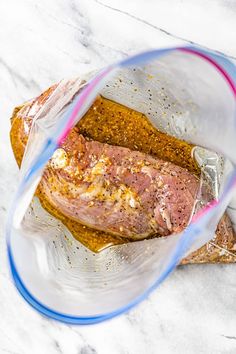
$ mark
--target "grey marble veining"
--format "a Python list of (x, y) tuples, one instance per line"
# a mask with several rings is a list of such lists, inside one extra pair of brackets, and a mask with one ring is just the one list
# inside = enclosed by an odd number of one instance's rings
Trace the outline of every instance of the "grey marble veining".
[(0, 2), (0, 139), (0, 316), (0, 353), (21, 354), (84, 354), (203, 353), (236, 353), (236, 290), (235, 265), (186, 266), (178, 268), (148, 299), (127, 314), (101, 324), (87, 327), (78, 327), (61, 324), (42, 317), (27, 305), (18, 294), (13, 285), (7, 267), (4, 233), (4, 226), (7, 210), (14, 190), (17, 177), (17, 168), (10, 147), (8, 134), (10, 126), (9, 118), (14, 107), (27, 99), (36, 95), (56, 81), (95, 69), (124, 56), (148, 48), (169, 46), (184, 43), (195, 43), (224, 53), (232, 57), (236, 57), (235, 33), (236, 29), (236, 2), (232, 0), (201, 1), (177, 1), (107, 0), (53, 0), (49, 1), (9, 0)]

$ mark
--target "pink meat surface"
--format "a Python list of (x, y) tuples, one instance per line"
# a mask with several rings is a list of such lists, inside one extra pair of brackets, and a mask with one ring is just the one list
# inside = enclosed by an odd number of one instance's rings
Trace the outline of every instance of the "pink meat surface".
[(134, 239), (142, 239), (154, 235), (165, 236), (182, 231), (187, 225), (191, 217), (199, 184), (198, 178), (190, 173), (185, 169), (143, 153), (86, 139), (74, 128), (59, 149), (57, 149), (47, 166), (40, 184), (40, 188), (54, 206), (67, 216), (81, 223), (90, 227), (127, 238)]

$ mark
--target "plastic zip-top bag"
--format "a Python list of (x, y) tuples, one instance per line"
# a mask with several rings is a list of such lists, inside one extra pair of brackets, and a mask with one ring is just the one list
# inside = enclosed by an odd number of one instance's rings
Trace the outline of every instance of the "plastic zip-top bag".
[[(78, 324), (98, 322), (110, 318), (127, 310), (143, 299), (166, 278), (169, 273), (186, 257), (214, 238), (216, 228), (233, 196), (236, 177), (235, 161), (236, 133), (236, 78), (234, 65), (227, 59), (214, 53), (193, 47), (181, 47), (148, 51), (125, 59), (102, 70), (73, 80), (64, 80), (51, 88), (37, 99), (27, 103), (16, 113), (21, 123), (16, 129), (18, 140), (12, 134), (11, 139), (17, 161), (20, 165), (20, 181), (8, 216), (7, 231), (7, 244), (10, 266), (17, 288), (25, 299), (40, 312), (52, 318), (66, 322)], [(97, 107), (94, 103), (101, 97), (122, 106), (117, 125), (124, 118), (122, 132), (118, 131), (112, 118), (113, 140), (98, 142), (90, 136), (85, 139), (78, 124), (90, 108), (96, 111)], [(98, 252), (87, 248), (85, 242), (76, 240), (62, 217), (56, 218), (42, 197), (42, 193), (56, 205), (75, 220), (77, 215), (82, 223), (101, 232), (107, 230), (109, 234), (118, 234), (120, 242), (109, 244)], [(132, 124), (132, 115), (134, 111), (145, 119), (142, 132), (152, 123), (151, 134), (139, 136)], [(185, 158), (184, 153), (190, 154), (198, 174), (193, 174), (167, 160), (173, 155), (182, 165)], [(104, 121), (98, 121), (98, 140), (104, 133)], [(167, 138), (166, 145), (162, 145), (154, 129)], [(179, 149), (176, 144), (177, 139), (183, 142), (183, 148)], [(74, 151), (68, 164), (67, 150)], [(75, 186), (70, 178), (72, 173), (78, 182)], [(150, 148), (156, 140), (155, 155)], [(130, 145), (134, 135), (138, 145)], [(102, 107), (97, 114), (97, 119), (102, 116)], [(80, 172), (73, 169), (76, 164), (81, 168)], [(235, 257), (234, 252), (222, 249)], [(128, 203), (127, 209), (123, 211), (124, 203)], [(122, 144), (118, 141), (117, 136), (121, 136)], [(94, 157), (98, 153), (100, 157), (95, 161)], [(129, 110), (122, 113), (125, 106)]]

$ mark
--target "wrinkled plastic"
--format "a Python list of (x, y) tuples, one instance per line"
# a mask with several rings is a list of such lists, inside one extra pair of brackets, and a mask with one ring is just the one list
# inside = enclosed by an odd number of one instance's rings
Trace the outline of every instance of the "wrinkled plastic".
[[(7, 242), (10, 265), (17, 287), (25, 299), (39, 311), (55, 319), (71, 323), (95, 323), (114, 316), (125, 311), (147, 296), (149, 292), (162, 282), (181, 260), (186, 255), (202, 246), (212, 238), (217, 225), (232, 197), (236, 178), (235, 162), (236, 134), (236, 94), (234, 65), (225, 58), (198, 48), (189, 47), (152, 51), (128, 58), (103, 70), (96, 74), (90, 74), (79, 79), (62, 81), (36, 115), (22, 163), (19, 186), (9, 215), (7, 227)], [(98, 94), (143, 113), (150, 119), (154, 126), (163, 131), (196, 145), (193, 153), (202, 170), (201, 182), (191, 222), (183, 233), (172, 236), (147, 240), (111, 247), (97, 254), (93, 253), (77, 242), (63, 224), (47, 213), (33, 196), (47, 162), (71, 128), (75, 125), (88, 109)]]

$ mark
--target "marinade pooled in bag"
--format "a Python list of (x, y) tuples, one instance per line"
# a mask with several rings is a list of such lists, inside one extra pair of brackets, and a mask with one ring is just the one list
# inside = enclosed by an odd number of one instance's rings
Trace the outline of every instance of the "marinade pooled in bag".
[[(182, 231), (189, 223), (193, 214), (198, 194), (200, 181), (200, 167), (192, 157), (192, 145), (170, 136), (155, 129), (143, 114), (101, 97), (99, 97), (78, 124), (71, 131), (58, 150), (57, 149), (46, 167), (36, 193), (43, 207), (50, 213), (62, 221), (76, 238), (93, 251), (98, 251), (108, 246), (151, 237), (168, 236)], [(34, 101), (26, 104), (13, 115), (12, 122), (11, 139), (13, 150), (19, 165), (22, 159), (33, 117), (31, 112), (35, 112), (34, 104), (42, 105), (50, 90)], [(234, 244), (234, 235), (229, 218), (225, 215), (220, 222), (217, 234), (218, 239)], [(217, 261), (219, 254), (217, 246), (207, 261)], [(204, 262), (204, 257), (198, 257), (197, 262)]]

